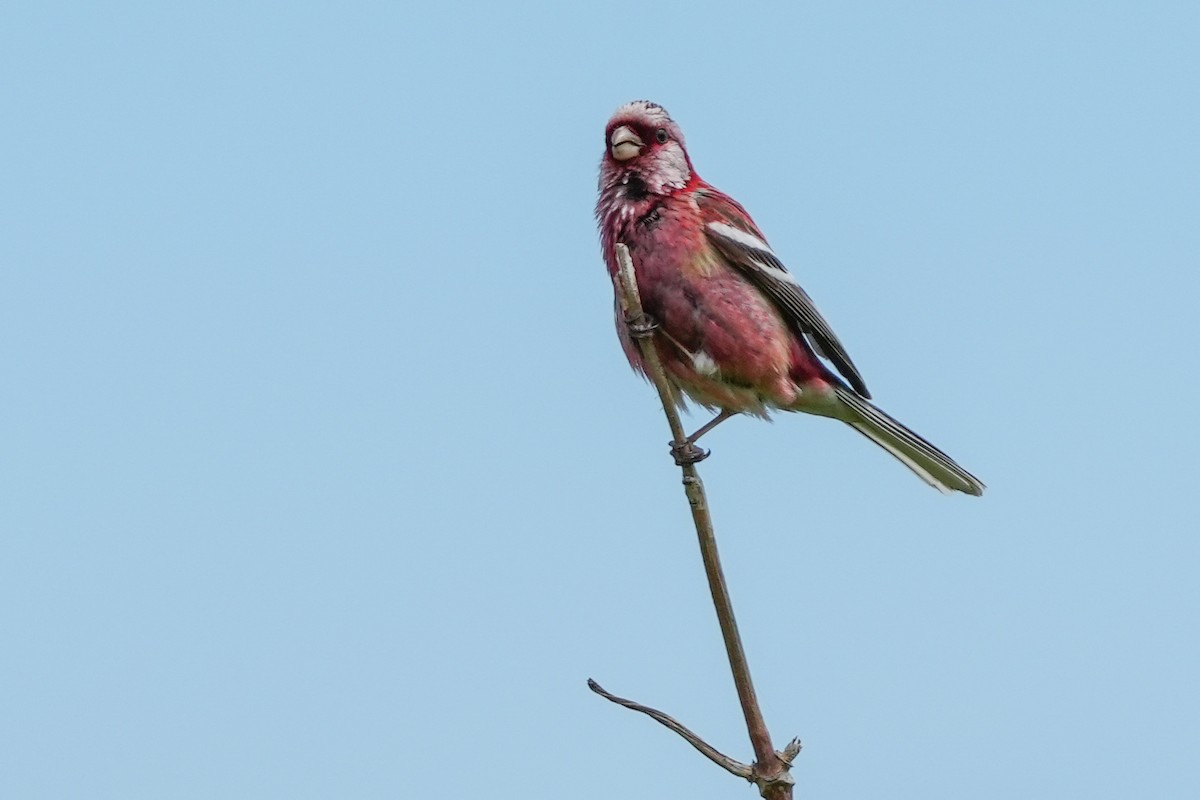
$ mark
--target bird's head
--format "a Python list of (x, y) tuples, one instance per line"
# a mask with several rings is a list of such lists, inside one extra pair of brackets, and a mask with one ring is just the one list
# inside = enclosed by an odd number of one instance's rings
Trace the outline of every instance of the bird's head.
[(601, 165), (601, 184), (636, 181), (644, 191), (654, 194), (665, 194), (687, 185), (693, 173), (681, 130), (662, 106), (649, 101), (639, 100), (622, 105), (612, 115), (605, 129), (605, 153)]

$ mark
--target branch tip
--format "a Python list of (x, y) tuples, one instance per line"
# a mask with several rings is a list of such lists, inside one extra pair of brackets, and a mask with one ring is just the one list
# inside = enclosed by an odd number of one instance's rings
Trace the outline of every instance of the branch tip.
[(801, 753), (802, 745), (800, 738), (796, 737), (789, 742), (782, 751), (778, 751), (777, 754), (787, 767), (792, 767), (795, 758)]

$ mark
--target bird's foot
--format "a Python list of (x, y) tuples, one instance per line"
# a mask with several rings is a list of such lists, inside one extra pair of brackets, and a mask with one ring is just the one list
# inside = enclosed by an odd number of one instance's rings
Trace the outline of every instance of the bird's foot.
[(707, 458), (712, 452), (701, 448), (690, 441), (686, 440), (682, 442), (672, 441), (670, 444), (670, 451), (676, 464), (681, 467), (697, 463)]
[(635, 339), (641, 339), (648, 338), (653, 335), (654, 330), (658, 328), (658, 324), (654, 319), (644, 312), (640, 314), (630, 317), (626, 317), (626, 322), (630, 335)]

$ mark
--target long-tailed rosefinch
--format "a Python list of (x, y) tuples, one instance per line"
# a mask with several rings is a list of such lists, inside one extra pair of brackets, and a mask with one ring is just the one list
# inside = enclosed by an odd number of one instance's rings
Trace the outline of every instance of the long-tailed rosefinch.
[[(742, 206), (701, 179), (692, 166), (680, 128), (659, 104), (637, 100), (618, 108), (606, 126), (596, 211), (605, 259), (611, 276), (618, 270), (614, 246), (623, 242), (630, 250), (645, 311), (657, 325), (651, 338), (671, 381), (687, 398), (719, 414), (684, 443), (676, 443), (677, 458), (702, 458), (694, 440), (723, 420), (740, 412), (765, 417), (770, 410), (799, 411), (839, 419), (881, 446), (936, 489), (981, 495), (984, 485), (936, 447), (873, 405), (861, 375), (832, 329), (768, 243)], [(627, 357), (635, 368), (644, 371), (641, 357), (618, 306), (618, 331)]]

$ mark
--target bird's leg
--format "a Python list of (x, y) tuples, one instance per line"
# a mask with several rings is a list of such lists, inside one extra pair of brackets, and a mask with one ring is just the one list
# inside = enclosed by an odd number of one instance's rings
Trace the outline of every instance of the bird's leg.
[[(726, 412), (722, 412), (717, 419), (711, 421), (694, 434), (681, 442), (671, 441), (670, 446), (670, 451), (677, 465), (682, 466), (696, 463), (708, 457), (710, 453), (696, 446), (694, 440), (724, 419)], [(629, 334), (634, 339), (648, 339), (653, 336), (658, 328), (657, 322), (644, 311), (636, 315), (626, 315), (625, 320)]]
[(705, 459), (710, 455), (710, 451), (698, 447), (695, 443), (699, 438), (727, 419), (736, 416), (738, 412), (722, 410), (719, 414), (688, 437), (682, 442), (671, 442), (671, 453), (677, 465), (682, 466), (696, 463)]
[[(694, 442), (721, 423), (738, 413), (723, 409), (718, 415), (681, 442), (671, 441), (670, 451), (677, 465), (683, 466), (701, 461), (709, 456), (711, 452), (698, 447)], [(646, 339), (652, 337), (659, 326), (655, 320), (643, 311), (637, 315), (626, 315), (625, 320), (630, 336), (635, 339)], [(682, 350), (683, 348), (668, 335), (668, 339)]]
[(738, 412), (727, 410), (723, 410), (711, 420), (702, 426), (687, 438), (686, 442), (693, 445), (697, 440), (723, 422), (733, 417), (738, 415)]

